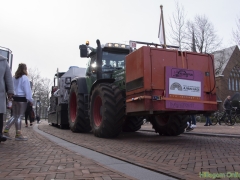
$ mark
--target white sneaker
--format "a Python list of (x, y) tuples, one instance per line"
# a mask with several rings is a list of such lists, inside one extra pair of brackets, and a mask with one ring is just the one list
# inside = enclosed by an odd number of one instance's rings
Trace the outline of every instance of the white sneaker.
[(194, 128), (198, 127), (197, 126), (193, 124), (191, 127)]
[(29, 139), (27, 137), (22, 135), (23, 134), (18, 134), (15, 136), (15, 140), (20, 141), (27, 141)]

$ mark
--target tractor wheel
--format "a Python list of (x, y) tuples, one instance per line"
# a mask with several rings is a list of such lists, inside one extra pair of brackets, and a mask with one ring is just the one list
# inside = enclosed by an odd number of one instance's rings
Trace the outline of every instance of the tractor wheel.
[(93, 132), (95, 136), (103, 138), (112, 138), (118, 136), (122, 130), (122, 127), (124, 119), (125, 113), (124, 98), (119, 88), (111, 84), (103, 83), (101, 83), (96, 86), (92, 93), (90, 103), (90, 119)]
[(187, 126), (187, 116), (175, 115), (169, 115), (164, 114), (160, 115), (150, 116), (150, 121), (152, 125), (152, 128), (156, 130), (154, 131), (160, 135), (172, 136), (176, 136), (184, 132), (184, 131)]
[(69, 129), (69, 126), (65, 124), (61, 124), (59, 125), (60, 129)]
[(139, 117), (129, 116), (127, 116), (123, 125), (123, 129), (122, 127), (123, 132), (134, 132), (139, 130), (143, 124), (143, 119)]
[(84, 112), (84, 98), (83, 94), (78, 94), (78, 87), (77, 83), (73, 83), (71, 86), (69, 97), (68, 108), (68, 114), (69, 122), (69, 126), (72, 132), (90, 132), (91, 128), (89, 119), (85, 117)]

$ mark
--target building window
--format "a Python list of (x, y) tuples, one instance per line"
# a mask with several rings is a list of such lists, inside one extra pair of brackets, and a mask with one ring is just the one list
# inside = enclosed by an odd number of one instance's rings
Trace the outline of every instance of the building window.
[(238, 80), (236, 78), (236, 84), (235, 82), (236, 90), (237, 92), (238, 90)]
[(229, 77), (229, 84), (228, 82), (229, 87), (229, 90), (231, 90), (231, 81)]
[(234, 79), (232, 79), (232, 88), (233, 92), (235, 88), (234, 85)]

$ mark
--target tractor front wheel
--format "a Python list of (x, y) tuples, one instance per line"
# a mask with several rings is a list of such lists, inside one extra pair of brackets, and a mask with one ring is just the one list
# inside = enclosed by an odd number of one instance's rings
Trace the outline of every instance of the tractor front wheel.
[(78, 87), (77, 83), (74, 82), (71, 86), (69, 98), (68, 109), (69, 126), (72, 132), (90, 132), (91, 129), (90, 122), (89, 118), (86, 117), (84, 113), (84, 98), (83, 94), (79, 94), (78, 91)]
[(114, 86), (115, 85), (105, 83), (101, 83), (96, 86), (93, 91), (91, 96), (90, 105), (90, 120), (93, 132), (95, 136), (103, 138), (111, 138), (115, 137), (119, 135), (121, 131), (125, 113), (124, 106), (124, 99), (121, 92), (118, 87)]

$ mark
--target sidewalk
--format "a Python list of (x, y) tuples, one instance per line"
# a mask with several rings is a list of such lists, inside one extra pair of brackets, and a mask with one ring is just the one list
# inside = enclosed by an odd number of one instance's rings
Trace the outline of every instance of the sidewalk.
[[(23, 134), (29, 138), (28, 141), (22, 141), (8, 140), (5, 142), (0, 143), (0, 180), (6, 179), (7, 180), (11, 179), (18, 180), (22, 179), (27, 180), (42, 180), (65, 179), (83, 179), (106, 180), (119, 179), (123, 180), (134, 179), (122, 173), (116, 171), (85, 157), (67, 149), (56, 144), (34, 131), (32, 127), (25, 128), (24, 123), (22, 125), (22, 130)], [(10, 131), (10, 134), (13, 138), (15, 134), (15, 127), (13, 126)]]
[[(240, 172), (240, 155), (236, 149), (239, 149), (239, 139), (210, 137), (219, 133), (225, 136), (231, 136), (236, 135), (240, 138), (240, 126), (204, 126), (204, 123), (198, 123), (196, 128), (192, 131), (179, 136), (172, 137), (160, 136), (154, 133), (143, 132), (129, 133), (122, 133), (117, 139), (112, 139), (96, 138), (90, 133), (83, 134), (79, 133), (73, 133), (69, 130), (64, 130), (48, 125), (47, 121), (43, 120), (38, 127), (39, 129), (62, 139), (103, 154), (152, 170), (156, 172), (181, 179), (198, 179), (199, 172), (213, 172), (224, 173), (229, 171), (234, 172)], [(110, 168), (103, 164), (79, 154), (52, 142), (38, 133), (31, 127), (25, 128), (24, 123), (22, 128), (24, 135), (29, 137), (29, 141), (20, 141), (10, 140), (0, 144), (0, 180), (19, 179), (35, 179), (39, 180), (48, 179), (78, 179), (113, 180), (135, 179), (119, 171), (121, 169), (114, 170), (112, 163)], [(140, 130), (149, 130), (153, 131), (151, 124), (144, 124)], [(194, 135), (194, 133), (199, 134), (209, 133), (210, 136), (203, 137)], [(12, 127), (10, 134), (14, 136), (15, 127)]]

